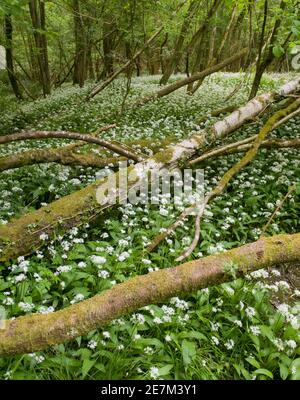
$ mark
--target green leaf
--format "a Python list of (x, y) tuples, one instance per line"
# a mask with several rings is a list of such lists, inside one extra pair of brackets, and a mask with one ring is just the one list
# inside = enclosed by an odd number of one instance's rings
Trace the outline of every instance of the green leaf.
[(283, 46), (274, 46), (273, 49), (273, 53), (276, 58), (278, 58), (282, 56), (285, 52), (285, 50), (281, 47)]
[(273, 375), (271, 371), (270, 373), (270, 371), (266, 369), (261, 368), (256, 370), (255, 369), (254, 374), (259, 375), (263, 375), (268, 377), (272, 379), (273, 379)]
[(168, 374), (173, 367), (173, 365), (171, 364), (169, 365), (167, 365), (161, 368), (159, 368), (159, 376), (163, 376)]
[(186, 341), (188, 340), (183, 340), (182, 345), (182, 352), (183, 362), (185, 366), (189, 365), (192, 362), (196, 355), (196, 346), (194, 342)]
[(286, 380), (289, 374), (289, 370), (288, 369), (284, 364), (281, 364), (279, 365), (280, 369), (280, 375), (283, 380)]
[(246, 360), (253, 366), (258, 369), (260, 368), (260, 364), (259, 363), (255, 358), (251, 357), (247, 357)]
[(86, 359), (84, 359), (82, 367), (82, 377), (85, 378), (88, 373), (93, 366), (96, 362), (96, 360)]

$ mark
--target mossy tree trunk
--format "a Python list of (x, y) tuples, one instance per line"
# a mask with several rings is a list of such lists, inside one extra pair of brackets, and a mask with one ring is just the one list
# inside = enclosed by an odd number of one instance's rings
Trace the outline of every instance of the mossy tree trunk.
[[(43, 350), (50, 346), (64, 342), (86, 334), (90, 331), (104, 326), (113, 320), (150, 304), (164, 302), (171, 297), (190, 293), (203, 288), (233, 280), (255, 270), (285, 263), (291, 264), (300, 262), (300, 233), (292, 235), (279, 235), (268, 238), (263, 238), (253, 243), (216, 255), (210, 256), (182, 264), (176, 267), (163, 269), (129, 279), (124, 282), (89, 299), (50, 314), (36, 314), (19, 317), (13, 320), (3, 321), (4, 329), (0, 330), (0, 356), (9, 356)], [(235, 267), (232, 275), (226, 267), (230, 265)]]

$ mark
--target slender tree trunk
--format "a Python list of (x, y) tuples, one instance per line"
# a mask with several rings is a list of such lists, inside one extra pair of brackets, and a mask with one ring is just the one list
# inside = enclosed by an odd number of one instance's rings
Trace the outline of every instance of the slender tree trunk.
[(18, 82), (15, 75), (13, 57), (13, 45), (12, 41), (13, 35), (13, 28), (11, 15), (5, 15), (5, 31), (6, 41), (5, 45), (6, 59), (6, 63), (8, 75), (13, 91), (15, 95), (18, 99), (22, 99), (22, 95), (18, 85)]
[(176, 67), (181, 60), (183, 53), (183, 45), (187, 34), (190, 28), (191, 22), (196, 10), (198, 6), (197, 1), (192, 1), (186, 15), (178, 37), (175, 44), (174, 50), (172, 55), (168, 61), (166, 67), (165, 65), (164, 73), (160, 81), (160, 84), (163, 85), (167, 83), (171, 75), (174, 71)]
[(102, 31), (103, 33), (103, 38), (102, 42), (103, 48), (103, 60), (104, 64), (103, 66), (103, 70), (101, 74), (100, 79), (104, 79), (113, 74), (114, 68), (114, 60), (113, 55), (114, 43), (116, 27), (115, 23), (111, 16), (106, 15), (104, 18)]
[(34, 36), (36, 48), (37, 58), (39, 68), (40, 82), (41, 82), (44, 96), (45, 96), (51, 93), (51, 85), (49, 65), (48, 58), (47, 39), (46, 34), (45, 9), (45, 4), (44, 0), (29, 0), (29, 8), (33, 27), (34, 31)]
[[(217, 11), (218, 7), (220, 6), (221, 2), (220, 0), (214, 0), (213, 4), (209, 10), (205, 19), (198, 30), (193, 37), (189, 45), (188, 49), (189, 53), (195, 51), (196, 55), (194, 61), (192, 65), (191, 74), (195, 74), (196, 72), (200, 70), (200, 65), (201, 59), (203, 55), (203, 46), (205, 33), (208, 31), (210, 21)], [(193, 83), (190, 83), (187, 88), (188, 93), (193, 93)]]
[(86, 69), (87, 47), (85, 29), (83, 18), (81, 14), (80, 4), (80, 0), (73, 0), (74, 25), (75, 43), (75, 59), (73, 75), (73, 84), (77, 84), (81, 87), (83, 87), (86, 76)]
[[(253, 82), (249, 98), (249, 100), (256, 96), (263, 74), (267, 68), (272, 62), (274, 60), (273, 47), (276, 41), (278, 32), (282, 21), (282, 16), (276, 19), (271, 35), (269, 45), (266, 50), (266, 54), (262, 61), (259, 64), (257, 63), (255, 76)], [(286, 6), (285, 0), (281, 0), (280, 9), (284, 10)], [(265, 1), (265, 14), (264, 19), (268, 18), (267, 17), (267, 7), (269, 5)], [(262, 42), (261, 40), (260, 45), (259, 60), (261, 56), (261, 50)], [(263, 25), (262, 36), (264, 32), (264, 27)]]

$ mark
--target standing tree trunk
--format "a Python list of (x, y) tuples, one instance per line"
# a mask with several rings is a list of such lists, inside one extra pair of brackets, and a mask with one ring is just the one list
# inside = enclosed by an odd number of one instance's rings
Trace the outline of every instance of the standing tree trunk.
[(180, 33), (176, 41), (173, 53), (164, 69), (164, 72), (160, 82), (161, 85), (165, 85), (168, 81), (171, 75), (174, 71), (176, 67), (181, 60), (183, 53), (183, 47), (184, 41), (189, 30), (192, 19), (198, 6), (198, 1), (194, 1), (191, 3), (183, 22)]
[[(201, 57), (203, 56), (202, 52), (203, 48), (203, 44), (205, 35), (208, 30), (210, 21), (217, 11), (218, 7), (220, 6), (221, 2), (220, 0), (214, 0), (213, 4), (209, 10), (205, 19), (198, 30), (193, 36), (188, 48), (189, 55), (194, 51), (196, 52), (196, 56), (194, 62), (192, 66), (191, 74), (194, 75), (197, 71), (201, 70), (200, 65)], [(193, 93), (193, 85), (191, 82), (187, 89), (188, 93)]]
[[(249, 99), (250, 100), (257, 94), (262, 76), (266, 69), (272, 62), (274, 60), (273, 47), (275, 43), (277, 38), (277, 34), (281, 24), (282, 20), (282, 16), (280, 16), (276, 19), (271, 35), (269, 45), (266, 51), (266, 55), (264, 57), (261, 62), (259, 62), (261, 58), (262, 45), (262, 41), (260, 42), (259, 46), (259, 52), (255, 75), (250, 94)], [(281, 0), (280, 8), (283, 12), (286, 6), (285, 0)], [(266, 0), (265, 4), (265, 8), (264, 21), (267, 17), (267, 7), (268, 5)], [(265, 20), (264, 22), (262, 32), (262, 37), (263, 39), (264, 30)]]
[(20, 91), (14, 70), (13, 53), (12, 40), (13, 32), (13, 28), (11, 16), (11, 15), (6, 14), (8, 15), (5, 15), (5, 30), (6, 42), (5, 46), (6, 58), (7, 69), (8, 75), (13, 91), (15, 95), (18, 99), (22, 99), (22, 95)]
[(73, 84), (79, 84), (80, 87), (83, 87), (86, 76), (86, 71), (87, 47), (85, 29), (83, 18), (80, 11), (80, 4), (79, 0), (73, 0), (74, 25), (75, 41), (75, 59), (73, 77)]
[(39, 76), (40, 82), (42, 86), (44, 96), (45, 96), (51, 93), (51, 85), (49, 65), (48, 58), (47, 39), (46, 34), (45, 11), (45, 4), (44, 0), (29, 0), (29, 8), (34, 32), (34, 36), (36, 48), (36, 56), (39, 69)]
[(113, 50), (114, 46), (116, 28), (115, 23), (111, 17), (106, 15), (104, 18), (102, 32), (103, 30), (103, 60), (104, 64), (102, 72), (99, 78), (103, 79), (113, 74), (114, 70)]

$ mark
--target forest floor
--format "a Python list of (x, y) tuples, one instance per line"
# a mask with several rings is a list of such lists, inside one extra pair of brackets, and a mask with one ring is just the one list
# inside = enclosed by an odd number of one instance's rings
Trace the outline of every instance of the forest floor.
[[(165, 304), (151, 305), (66, 344), (61, 344), (39, 353), (0, 359), (0, 378), (5, 379), (278, 379), (300, 379), (300, 299), (299, 276), (286, 274), (284, 265), (274, 269), (257, 271), (242, 279), (172, 299)], [(174, 221), (180, 211), (165, 197), (159, 205), (120, 205), (95, 224), (72, 229), (69, 233), (29, 257), (20, 257), (13, 263), (0, 264), (0, 302), (10, 318), (34, 312), (51, 312), (90, 297), (135, 275), (176, 265), (175, 259), (192, 240), (194, 228), (193, 218), (148, 256), (141, 256), (143, 248), (164, 228)], [(46, 99), (18, 104), (5, 91), (5, 86), (0, 83), (0, 134), (12, 133), (17, 129), (60, 130), (91, 133), (101, 126), (116, 122), (117, 127), (101, 134), (107, 140), (127, 141), (150, 138), (154, 141), (169, 137), (176, 141), (189, 135), (197, 126), (196, 120), (221, 107), (246, 104), (249, 82), (228, 102), (223, 101), (245, 77), (239, 74), (218, 73), (208, 79), (194, 96), (190, 96), (182, 89), (156, 102), (121, 113), (121, 105), (127, 83), (121, 78), (88, 104), (84, 100), (89, 87), (82, 89), (66, 86), (56, 91)], [(191, 258), (202, 257), (256, 240), (276, 207), (292, 185), (300, 180), (300, 159), (298, 149), (262, 149), (254, 161), (233, 179), (225, 192), (208, 206), (201, 227), (201, 240)], [(0, 224), (86, 186), (108, 171), (89, 167), (71, 167), (54, 164), (41, 164), (3, 172), (0, 176)], [(300, 194), (293, 191), (268, 229), (267, 234), (300, 232)], [(241, 157), (237, 154), (209, 160), (198, 165), (205, 172), (205, 191), (209, 191), (223, 174)], [(52, 139), (11, 143), (0, 147), (0, 157), (30, 149), (60, 146), (68, 141)], [(158, 76), (133, 78), (131, 92), (126, 104), (157, 89)], [(288, 121), (269, 135), (275, 138), (300, 138), (300, 116)], [(270, 74), (263, 77), (261, 92), (271, 91), (291, 79), (291, 75)], [(237, 131), (222, 143), (236, 141), (257, 133), (263, 122), (255, 120)], [(84, 150), (98, 152), (97, 146), (87, 145)], [(206, 126), (218, 119), (210, 117), (202, 126)]]

